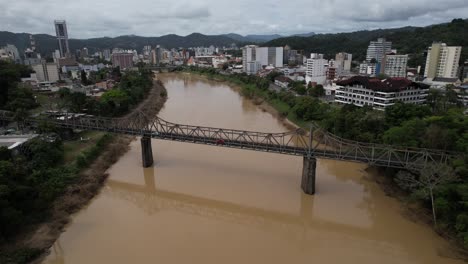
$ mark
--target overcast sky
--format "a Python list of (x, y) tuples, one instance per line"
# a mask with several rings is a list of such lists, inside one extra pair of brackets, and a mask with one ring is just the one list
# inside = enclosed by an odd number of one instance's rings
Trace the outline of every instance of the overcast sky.
[(314, 32), (320, 33), (337, 32), (346, 32), (364, 29), (389, 28), (407, 26), (422, 26), (450, 21), (454, 18), (468, 18), (468, 0), (296, 0), (290, 1), (266, 0), (109, 0), (0, 0), (0, 31), (56, 34), (54, 33), (53, 19), (66, 19), (70, 38), (83, 38), (126, 35), (157, 36), (168, 34), (186, 35), (195, 32), (206, 34), (236, 33), (243, 34), (284, 34)]

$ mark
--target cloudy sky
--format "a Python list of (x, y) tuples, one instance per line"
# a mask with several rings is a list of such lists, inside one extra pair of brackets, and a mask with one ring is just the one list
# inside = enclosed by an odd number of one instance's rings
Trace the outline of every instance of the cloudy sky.
[(300, 0), (287, 1), (271, 0), (113, 0), (80, 0), (76, 1), (60, 0), (0, 0), (0, 31), (4, 31), (54, 34), (53, 19), (67, 19), (69, 34), (71, 38), (83, 38), (125, 35), (158, 36), (171, 33), (181, 35), (186, 35), (196, 31), (205, 34), (235, 33), (244, 34), (270, 34), (275, 33), (284, 34), (314, 32), (320, 33), (337, 32), (347, 32), (356, 30), (398, 27), (410, 25), (415, 26), (422, 26), (450, 21), (454, 18), (468, 18), (468, 0)]

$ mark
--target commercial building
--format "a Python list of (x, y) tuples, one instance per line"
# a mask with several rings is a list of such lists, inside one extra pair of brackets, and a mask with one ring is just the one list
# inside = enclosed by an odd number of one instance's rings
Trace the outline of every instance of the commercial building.
[(1, 48), (0, 49), (0, 59), (5, 60), (9, 60), (16, 63), (21, 63), (21, 58), (18, 50), (15, 45), (7, 44), (7, 45)]
[(335, 62), (336, 74), (339, 76), (350, 74), (351, 70), (352, 58), (352, 54), (347, 53), (343, 52), (339, 52), (341, 53), (337, 53), (335, 57)]
[(70, 57), (71, 53), (70, 52), (68, 38), (68, 33), (67, 29), (66, 22), (65, 20), (55, 20), (54, 22), (55, 26), (56, 34), (59, 46), (60, 54), (62, 58), (65, 57)]
[[(261, 66), (266, 66), (283, 67), (283, 47), (260, 47), (253, 45), (249, 45), (242, 48), (242, 55), (244, 71), (252, 75), (252, 71), (247, 70), (249, 63), (250, 65), (250, 69), (257, 68), (258, 64)], [(252, 67), (253, 64), (256, 67)], [(259, 63), (252, 63), (257, 62)]]
[(151, 61), (153, 65), (159, 65), (161, 63), (162, 57), (162, 48), (158, 44), (151, 52)]
[(133, 66), (133, 60), (134, 54), (132, 53), (113, 53), (112, 56), (112, 63), (113, 67), (120, 67), (120, 69), (125, 69), (132, 68)]
[(43, 61), (39, 64), (32, 65), (32, 69), (36, 72), (36, 77), (39, 83), (40, 82), (45, 82), (54, 83), (61, 79), (60, 78), (58, 66), (58, 64), (54, 63), (47, 63)]
[(429, 89), (428, 85), (411, 81), (405, 78), (390, 78), (383, 80), (375, 78), (360, 76), (356, 76), (336, 83), (340, 88), (336, 90), (335, 97), (335, 102), (343, 104), (353, 104), (359, 106), (372, 106), (374, 109), (383, 110), (387, 107), (392, 105), (399, 101), (404, 103), (419, 104), (425, 103)]
[(364, 60), (364, 62), (360, 64), (359, 69), (359, 74), (364, 75), (375, 76), (377, 73), (378, 69), (378, 65), (377, 63), (373, 63), (365, 62)]
[(458, 46), (448, 46), (444, 43), (433, 43), (431, 47), (428, 48), (424, 77), (431, 79), (438, 77), (447, 78), (453, 78), (457, 77), (458, 72), (458, 68), (460, 57), (462, 47)]
[(389, 77), (406, 77), (407, 64), (408, 60), (408, 55), (407, 55), (386, 54), (382, 62), (382, 72)]
[(312, 53), (310, 58), (306, 60), (306, 83), (310, 82), (320, 84), (324, 84), (326, 80), (326, 77), (328, 61), (324, 59), (324, 58), (323, 54)]
[(391, 52), (391, 49), (392, 43), (385, 40), (385, 38), (378, 38), (378, 40), (376, 41), (371, 41), (369, 46), (367, 50), (366, 61), (371, 63), (372, 59), (375, 59), (377, 63), (381, 63), (385, 55)]

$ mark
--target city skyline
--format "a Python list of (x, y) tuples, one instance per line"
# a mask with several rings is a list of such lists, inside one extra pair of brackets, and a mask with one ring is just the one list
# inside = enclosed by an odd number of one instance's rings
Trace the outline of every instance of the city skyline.
[[(337, 0), (325, 2), (300, 0), (288, 5), (281, 5), (276, 2), (259, 1), (252, 3), (243, 0), (238, 2), (183, 1), (175, 4), (157, 1), (141, 0), (116, 4), (112, 1), (102, 1), (98, 3), (87, 0), (80, 2), (57, 5), (55, 0), (34, 1), (27, 0), (6, 4), (0, 11), (1, 30), (16, 32), (43, 33), (54, 35), (54, 28), (50, 26), (56, 18), (67, 20), (71, 38), (113, 37), (123, 35), (158, 36), (169, 34), (186, 35), (196, 32), (212, 35), (216, 34), (235, 33), (244, 35), (251, 34), (280, 34), (285, 35), (310, 32), (323, 33), (349, 32), (359, 30), (370, 30), (380, 28), (393, 28), (405, 26), (425, 26), (433, 24), (448, 22), (455, 18), (464, 18), (468, 12), (468, 2), (463, 0), (450, 0), (442, 2), (423, 0), (415, 0), (402, 2), (366, 1), (351, 1)], [(308, 10), (307, 6), (315, 7)]]

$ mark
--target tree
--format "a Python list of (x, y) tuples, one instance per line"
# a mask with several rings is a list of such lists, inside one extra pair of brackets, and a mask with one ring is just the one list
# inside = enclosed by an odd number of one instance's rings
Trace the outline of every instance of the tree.
[(439, 164), (427, 163), (422, 169), (412, 168), (408, 171), (401, 171), (397, 173), (396, 180), (397, 182), (402, 188), (413, 192), (413, 194), (424, 198), (430, 198), (433, 216), (434, 224), (436, 227), (437, 223), (436, 210), (434, 204), (434, 190), (441, 185), (457, 181), (459, 177), (454, 172), (452, 168), (443, 164)]
[(325, 95), (325, 91), (323, 85), (320, 85), (320, 84), (310, 89), (309, 90), (309, 95), (313, 96), (314, 97), (320, 97)]
[(81, 83), (84, 85), (88, 85), (88, 81), (86, 72), (83, 70), (81, 72)]

